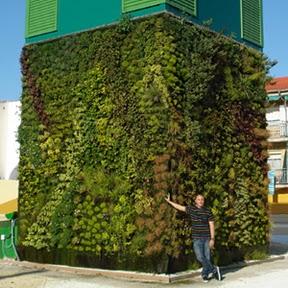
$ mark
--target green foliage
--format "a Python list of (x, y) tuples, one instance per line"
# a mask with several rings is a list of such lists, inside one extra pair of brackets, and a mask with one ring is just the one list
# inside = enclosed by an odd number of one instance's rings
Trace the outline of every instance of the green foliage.
[(218, 251), (231, 251), (266, 246), (268, 239), (266, 142), (264, 105), (266, 98), (264, 88), (266, 70), (270, 64), (260, 53), (240, 45), (226, 38), (169, 16), (160, 16), (136, 22), (124, 19), (118, 27), (81, 33), (49, 42), (27, 46), (23, 50), (22, 61), (24, 88), (22, 98), (22, 120), (19, 132), (19, 140), (21, 144), (19, 173), (20, 181), (20, 226), (21, 244), (39, 249), (68, 249), (99, 255), (128, 255), (143, 256), (191, 254), (191, 232), (186, 218), (169, 207), (164, 199), (167, 192), (171, 193), (174, 200), (184, 205), (191, 204), (196, 193), (203, 193), (215, 216)]
[(131, 186), (128, 181), (121, 177), (111, 173), (108, 175), (102, 170), (95, 170), (90, 167), (83, 170), (80, 176), (82, 180), (79, 189), (78, 196), (76, 193), (74, 201), (76, 204), (76, 208), (74, 222), (72, 229), (74, 233), (71, 244), (71, 248), (80, 251), (89, 251), (99, 255), (112, 253), (121, 251), (121, 253), (125, 252), (131, 245), (132, 236), (135, 232), (136, 228), (133, 222), (134, 215), (133, 202), (129, 197)]

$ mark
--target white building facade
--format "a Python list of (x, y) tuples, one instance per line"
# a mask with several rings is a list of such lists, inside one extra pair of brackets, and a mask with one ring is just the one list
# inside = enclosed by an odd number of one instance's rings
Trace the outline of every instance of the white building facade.
[(17, 134), (18, 128), (20, 124), (20, 101), (0, 101), (0, 179), (5, 180), (17, 180), (17, 170), (19, 159), (19, 144), (17, 141)]
[(268, 162), (270, 171), (273, 172), (270, 176), (275, 178), (275, 191), (270, 198), (270, 202), (274, 204), (288, 204), (288, 77), (279, 77), (274, 79), (266, 85), (266, 90), (268, 98), (268, 106), (266, 111), (267, 127), (269, 134), (268, 140), (269, 144), (268, 152), (269, 154)]

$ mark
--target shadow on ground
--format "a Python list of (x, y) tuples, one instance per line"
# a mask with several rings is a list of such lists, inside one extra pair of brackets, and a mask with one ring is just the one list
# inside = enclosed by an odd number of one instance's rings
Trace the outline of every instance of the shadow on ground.
[(13, 278), (26, 275), (41, 273), (48, 272), (44, 269), (40, 269), (40, 270), (27, 271), (13, 274), (7, 275), (3, 275), (5, 276), (1, 275), (0, 278), (0, 282), (2, 279)]

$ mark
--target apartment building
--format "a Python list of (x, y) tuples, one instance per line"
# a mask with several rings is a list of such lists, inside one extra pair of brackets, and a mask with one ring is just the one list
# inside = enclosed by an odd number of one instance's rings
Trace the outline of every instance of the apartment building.
[(268, 163), (273, 176), (275, 177), (275, 192), (270, 197), (270, 202), (275, 203), (288, 203), (288, 179), (287, 175), (288, 161), (288, 109), (287, 105), (288, 103), (288, 77), (279, 77), (273, 79), (266, 87), (269, 104), (267, 110), (266, 117), (268, 126), (267, 127), (270, 133), (269, 139), (268, 140), (270, 143)]

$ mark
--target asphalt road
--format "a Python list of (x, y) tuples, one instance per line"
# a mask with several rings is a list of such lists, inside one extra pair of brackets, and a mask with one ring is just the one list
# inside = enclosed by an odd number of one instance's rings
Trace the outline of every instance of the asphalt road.
[(279, 215), (272, 215), (271, 218), (272, 222), (272, 226), (271, 233), (272, 231), (272, 236), (271, 238), (273, 242), (288, 244), (288, 214), (283, 214)]

